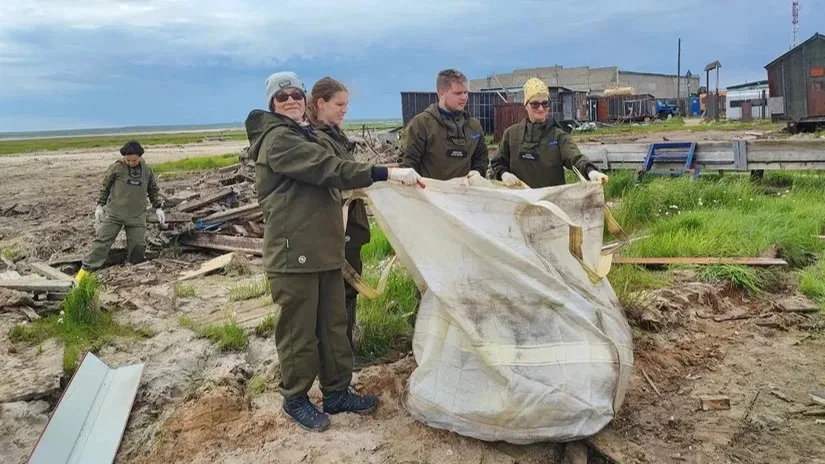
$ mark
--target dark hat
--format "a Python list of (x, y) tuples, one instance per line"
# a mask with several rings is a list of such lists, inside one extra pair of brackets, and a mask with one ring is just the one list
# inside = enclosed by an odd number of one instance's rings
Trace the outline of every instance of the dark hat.
[(121, 155), (125, 156), (128, 155), (136, 155), (141, 156), (144, 154), (144, 150), (142, 146), (137, 141), (133, 140), (126, 143), (120, 150)]

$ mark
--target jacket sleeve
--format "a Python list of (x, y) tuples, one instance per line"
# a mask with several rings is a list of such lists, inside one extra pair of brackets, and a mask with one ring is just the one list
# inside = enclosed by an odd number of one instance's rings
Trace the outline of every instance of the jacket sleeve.
[(483, 129), (480, 125), (480, 123), (477, 123), (477, 129), (480, 134), (479, 142), (477, 144), (471, 160), (471, 170), (474, 170), (480, 173), (482, 177), (487, 177), (488, 168), (490, 163), (489, 156), (489, 150), (486, 144), (485, 135)]
[(510, 128), (505, 130), (503, 135), (496, 154), (491, 161), (492, 173), (494, 179), (501, 180), (503, 173), (510, 171), (510, 145), (509, 140)]
[(559, 137), (560, 152), (564, 166), (571, 170), (574, 166), (586, 177), (588, 176), (589, 172), (596, 169), (586, 156), (582, 154), (570, 135), (566, 133), (562, 133)]
[(147, 189), (148, 196), (153, 208), (158, 209), (162, 207), (162, 203), (159, 196), (159, 188), (157, 184), (157, 180), (155, 175), (153, 171), (147, 165), (147, 169), (149, 169), (149, 179)]
[(414, 118), (407, 127), (406, 136), (406, 140), (404, 144), (404, 153), (401, 161), (400, 166), (404, 168), (412, 168), (421, 176), (421, 158), (426, 149), (426, 145), (427, 137), (424, 124), (419, 123), (418, 118)]
[(113, 163), (108, 169), (105, 175), (100, 189), (98, 198), (97, 203), (102, 206), (106, 205), (117, 175), (118, 163)]
[(300, 134), (290, 129), (276, 132), (267, 155), (267, 161), (271, 169), (275, 172), (306, 183), (318, 186), (347, 190), (366, 187), (373, 184), (371, 164), (341, 159), (327, 150), (323, 145), (308, 140)]

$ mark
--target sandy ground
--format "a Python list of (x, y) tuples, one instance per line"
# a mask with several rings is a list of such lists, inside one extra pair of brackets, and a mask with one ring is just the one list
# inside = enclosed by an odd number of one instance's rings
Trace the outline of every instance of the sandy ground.
[[(171, 284), (179, 273), (210, 257), (204, 254), (189, 252), (172, 260), (161, 259), (139, 265), (114, 266), (100, 272), (111, 299), (116, 302), (118, 320), (150, 327), (157, 335), (137, 341), (117, 341), (97, 354), (113, 367), (144, 361), (146, 368), (116, 462), (131, 463), (364, 463), (560, 463), (563, 447), (549, 443), (526, 446), (482, 442), (424, 426), (411, 418), (402, 405), (406, 380), (416, 363), (407, 355), (397, 362), (367, 368), (355, 376), (359, 389), (381, 395), (381, 406), (372, 417), (336, 416), (325, 434), (305, 433), (279, 413), (281, 400), (275, 389), (278, 362), (273, 339), (251, 336), (249, 348), (241, 353), (224, 353), (180, 324), (180, 315), (196, 321), (218, 321), (230, 313), (265, 315), (272, 309), (266, 297), (238, 304), (228, 301), (229, 288), (256, 277), (261, 262), (252, 260), (252, 274), (235, 276), (214, 275), (193, 281), (196, 297), (175, 299)], [(825, 389), (825, 325), (819, 316), (777, 312), (767, 301), (749, 301), (730, 289), (695, 283), (688, 273), (671, 287), (654, 293), (647, 311), (628, 313), (635, 332), (636, 365), (627, 398), (617, 417), (594, 442), (621, 463), (825, 463), (821, 445), (825, 426), (817, 424), (808, 393)], [(0, 247), (19, 245), (23, 255), (20, 262), (85, 251), (92, 236), (92, 211), (100, 177), (117, 155), (110, 149), (0, 157), (0, 211), (18, 203), (19, 211), (0, 218)], [(39, 348), (11, 343), (5, 334), (25, 317), (0, 311), (0, 456), (0, 463), (24, 463), (57, 401), (60, 392), (62, 347), (51, 341)], [(150, 148), (146, 159), (159, 161), (232, 152), (246, 146), (242, 143), (216, 143)], [(700, 395), (728, 395), (731, 409), (703, 411), (699, 407)], [(160, 180), (165, 193), (197, 181), (199, 174)], [(267, 387), (262, 393), (250, 390), (254, 378), (263, 378)], [(746, 319), (715, 322), (714, 317), (743, 313)], [(590, 463), (607, 462), (593, 450)]]

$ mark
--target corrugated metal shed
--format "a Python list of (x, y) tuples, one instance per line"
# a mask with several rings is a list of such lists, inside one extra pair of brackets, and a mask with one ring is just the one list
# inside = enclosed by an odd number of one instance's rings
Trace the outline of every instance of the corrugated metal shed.
[(64, 393), (30, 456), (29, 464), (93, 464), (113, 462), (129, 417), (144, 365), (138, 364), (112, 369), (91, 353), (87, 353)]
[(607, 101), (608, 111), (608, 119), (613, 120), (642, 120), (646, 118), (656, 116), (656, 100), (654, 96), (649, 94), (643, 94), (641, 95), (627, 95), (604, 97)]
[(519, 122), (527, 116), (526, 110), (522, 103), (503, 103), (495, 106), (494, 109), (494, 119), (495, 125), (494, 140), (497, 142), (501, 141), (505, 130), (509, 127)]
[[(749, 116), (752, 118), (758, 118), (769, 117), (767, 106), (767, 99), (769, 96), (769, 90), (756, 88), (750, 89), (746, 87), (741, 90), (728, 87), (728, 91), (726, 97), (726, 118), (729, 120), (737, 120)], [(750, 116), (742, 112), (746, 102), (750, 105)]]
[[(479, 120), (486, 134), (494, 134), (493, 109), (496, 104), (503, 103), (501, 98), (497, 93), (479, 92), (470, 92), (466, 109), (471, 115)], [(406, 126), (413, 117), (423, 111), (430, 105), (438, 101), (437, 93), (433, 92), (401, 92), (403, 124)]]
[[(772, 116), (781, 119), (789, 119), (795, 123), (806, 122), (825, 121), (825, 36), (817, 33), (801, 44), (777, 58), (765, 67), (768, 73), (769, 89), (771, 97), (769, 104), (772, 110)], [(782, 112), (773, 113), (778, 110)]]

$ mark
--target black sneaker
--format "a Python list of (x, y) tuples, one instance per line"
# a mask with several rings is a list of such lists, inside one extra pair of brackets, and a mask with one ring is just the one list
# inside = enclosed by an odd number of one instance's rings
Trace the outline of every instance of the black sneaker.
[(354, 392), (351, 387), (343, 391), (335, 392), (324, 396), (323, 401), (323, 409), (326, 414), (335, 414), (345, 412), (350, 412), (360, 414), (368, 414), (374, 411), (378, 404), (378, 398), (374, 395), (360, 395)]
[(283, 411), (294, 420), (303, 428), (310, 431), (323, 431), (327, 429), (330, 423), (328, 415), (318, 410), (309, 400), (308, 396), (304, 395), (293, 399), (285, 399), (283, 403)]

